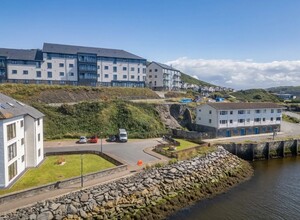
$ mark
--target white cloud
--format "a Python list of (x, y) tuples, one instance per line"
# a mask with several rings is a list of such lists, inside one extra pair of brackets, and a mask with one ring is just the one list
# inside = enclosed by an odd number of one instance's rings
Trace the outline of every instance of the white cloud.
[(180, 70), (185, 73), (204, 81), (218, 85), (228, 87), (239, 89), (258, 88), (267, 88), (275, 86), (285, 86), (289, 85), (300, 86), (300, 60), (292, 61), (276, 61), (264, 63), (260, 63), (254, 62), (251, 58), (244, 61), (234, 60), (214, 60), (194, 59), (190, 59), (186, 57), (182, 57), (172, 61), (167, 62), (168, 65), (171, 65), (175, 68)]

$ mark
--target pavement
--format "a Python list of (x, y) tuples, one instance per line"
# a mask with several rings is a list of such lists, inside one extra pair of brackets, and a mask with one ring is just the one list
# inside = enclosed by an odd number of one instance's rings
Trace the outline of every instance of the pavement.
[[(158, 138), (157, 139), (137, 140), (130, 140), (126, 143), (107, 143), (103, 141), (102, 144), (103, 152), (113, 156), (114, 158), (119, 157), (124, 163), (128, 165), (128, 170), (120, 172), (111, 175), (90, 180), (84, 182), (84, 187), (81, 189), (81, 183), (74, 184), (71, 186), (49, 191), (41, 192), (37, 195), (32, 196), (3, 203), (0, 207), (0, 214), (3, 214), (14, 211), (17, 209), (30, 206), (38, 202), (56, 198), (72, 192), (111, 182), (123, 178), (128, 177), (142, 171), (144, 166), (154, 164), (159, 162), (166, 163), (170, 159), (152, 151), (153, 147), (159, 143), (164, 142)], [(76, 144), (74, 140), (68, 141), (56, 141), (44, 142), (44, 148), (45, 152), (81, 150), (91, 149), (92, 150), (98, 150), (101, 148), (101, 144)], [(143, 166), (138, 166), (137, 162), (141, 158), (143, 162)]]

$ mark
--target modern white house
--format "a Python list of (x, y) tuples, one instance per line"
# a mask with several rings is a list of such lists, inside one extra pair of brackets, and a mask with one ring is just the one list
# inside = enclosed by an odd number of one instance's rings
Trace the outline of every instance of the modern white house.
[(144, 87), (146, 78), (146, 59), (123, 50), (100, 48), (78, 46), (47, 43), (44, 43), (42, 50), (30, 50), (10, 49), (0, 48), (0, 82), (47, 84), (54, 84), (85, 85), (96, 86), (100, 85), (105, 86)]
[(43, 114), (34, 108), (0, 93), (0, 188), (4, 188), (9, 186), (15, 182), (25, 171), (29, 167), (36, 167), (44, 160), (43, 139)]
[(181, 72), (171, 66), (170, 66), (156, 62), (152, 62), (148, 64), (147, 69), (147, 84), (151, 89), (156, 90), (169, 90), (167, 91), (174, 90), (179, 90), (181, 87)]
[(217, 137), (225, 137), (245, 135), (253, 134), (268, 133), (273, 132), (275, 128), (279, 132), (282, 118), (282, 107), (276, 104), (272, 103), (207, 103), (196, 108), (196, 123), (200, 128), (201, 131), (206, 132), (212, 132)]

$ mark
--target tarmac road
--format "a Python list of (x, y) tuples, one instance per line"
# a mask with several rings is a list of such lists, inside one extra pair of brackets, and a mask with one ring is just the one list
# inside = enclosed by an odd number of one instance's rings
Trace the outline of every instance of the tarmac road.
[[(130, 140), (126, 143), (108, 143), (105, 141), (103, 141), (102, 148), (103, 153), (111, 155), (118, 159), (122, 162), (124, 162), (129, 165), (136, 165), (138, 160), (142, 160), (145, 163), (153, 162), (159, 159), (148, 154), (144, 152), (144, 149), (148, 147), (152, 147), (160, 143), (161, 139), (157, 138), (157, 139), (134, 140)], [(67, 142), (57, 142), (57, 144), (49, 142), (49, 143), (45, 142), (44, 147), (44, 152), (58, 152), (71, 151), (90, 150), (94, 150), (101, 151), (100, 139), (98, 144), (79, 144)]]

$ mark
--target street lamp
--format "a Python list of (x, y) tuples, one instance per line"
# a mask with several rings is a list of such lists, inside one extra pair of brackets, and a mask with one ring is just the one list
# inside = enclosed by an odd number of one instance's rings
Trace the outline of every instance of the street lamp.
[(83, 155), (81, 152), (81, 187), (83, 187)]
[(100, 139), (101, 147), (101, 155), (103, 153), (102, 144), (102, 136), (103, 132), (100, 132), (100, 137), (101, 141)]

